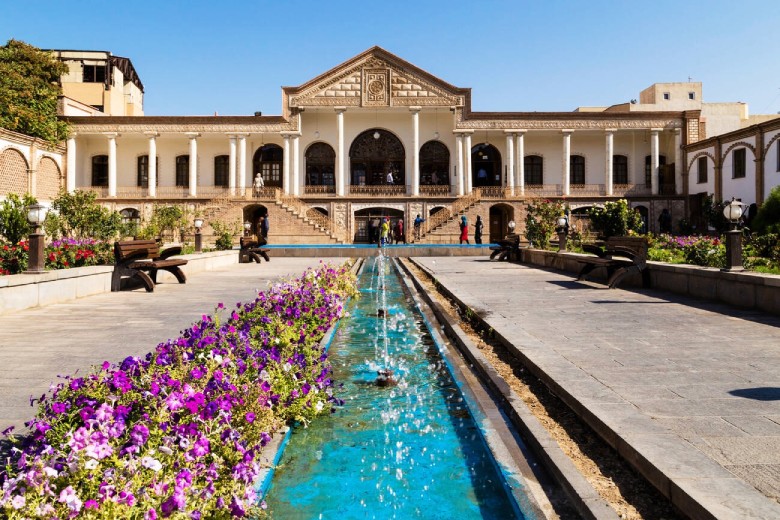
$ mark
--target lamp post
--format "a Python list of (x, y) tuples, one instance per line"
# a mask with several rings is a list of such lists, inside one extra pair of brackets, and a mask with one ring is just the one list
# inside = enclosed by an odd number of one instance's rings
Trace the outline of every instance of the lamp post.
[(245, 236), (249, 236), (250, 233), (249, 232), (252, 224), (248, 221), (245, 221), (243, 225), (244, 227), (244, 234)]
[(568, 222), (567, 218), (562, 214), (556, 221), (557, 227), (557, 231), (559, 243), (559, 252), (563, 252), (566, 251), (567, 245), (566, 246), (567, 238), (567, 226)]
[(515, 230), (516, 226), (516, 224), (514, 220), (510, 220), (508, 223), (508, 230), (509, 234), (513, 234)]
[(737, 229), (737, 224), (743, 212), (742, 203), (733, 198), (731, 202), (724, 207), (723, 214), (730, 224), (731, 229), (726, 232), (726, 239), (725, 243), (726, 249), (726, 267), (722, 271), (743, 271), (742, 255), (741, 230)]
[(195, 253), (202, 253), (202, 238), (201, 229), (203, 225), (203, 219), (199, 218), (194, 219), (195, 235)]
[(44, 256), (45, 238), (45, 234), (40, 232), (40, 228), (44, 221), (48, 211), (47, 207), (36, 202), (28, 207), (27, 217), (28, 221), (33, 227), (33, 231), (29, 236), (28, 267), (26, 274), (39, 274), (45, 272), (45, 260)]

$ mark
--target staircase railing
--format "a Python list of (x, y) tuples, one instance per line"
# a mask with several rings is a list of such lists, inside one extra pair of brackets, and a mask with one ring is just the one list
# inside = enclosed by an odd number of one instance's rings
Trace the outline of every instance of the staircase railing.
[(276, 190), (276, 201), (281, 204), (291, 209), (300, 216), (306, 218), (312, 222), (317, 226), (321, 228), (331, 236), (338, 239), (343, 240), (343, 239), (336, 230), (336, 227), (331, 219), (315, 209), (310, 207), (303, 201), (294, 196), (288, 194), (284, 194), (281, 190)]
[(456, 215), (465, 211), (472, 206), (480, 201), (481, 197), (481, 190), (478, 188), (474, 188), (471, 193), (457, 199), (453, 202), (450, 209), (445, 208), (436, 213), (426, 220), (427, 226), (421, 236), (421, 238), (425, 236), (450, 220)]

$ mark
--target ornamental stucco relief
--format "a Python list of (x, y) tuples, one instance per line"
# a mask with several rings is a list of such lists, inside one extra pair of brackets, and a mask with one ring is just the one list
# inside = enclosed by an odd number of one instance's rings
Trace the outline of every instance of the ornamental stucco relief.
[(293, 118), (289, 124), (254, 124), (250, 125), (222, 124), (207, 125), (203, 124), (194, 124), (190, 125), (182, 124), (91, 124), (73, 124), (74, 130), (80, 134), (111, 132), (124, 133), (142, 133), (146, 132), (165, 133), (185, 133), (189, 132), (206, 133), (244, 134), (261, 133), (272, 133), (297, 130), (297, 118)]

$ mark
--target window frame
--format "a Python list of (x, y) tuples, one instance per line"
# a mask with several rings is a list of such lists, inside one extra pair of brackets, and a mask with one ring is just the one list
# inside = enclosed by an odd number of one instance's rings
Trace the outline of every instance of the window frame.
[(91, 165), (91, 187), (108, 187), (109, 183), (108, 176), (109, 178), (108, 169), (108, 155), (102, 154), (92, 156)]
[(708, 165), (706, 156), (702, 156), (697, 159), (697, 183), (703, 184), (708, 182)]
[[(613, 185), (629, 185), (628, 170), (628, 156), (620, 154), (613, 154)], [(619, 182), (618, 178), (619, 176), (623, 178), (623, 182)]]
[(742, 147), (743, 148), (737, 148), (732, 151), (732, 179), (745, 178), (746, 176), (746, 165), (747, 163), (746, 148)]
[(230, 180), (230, 156), (225, 154), (214, 156), (214, 186), (217, 187), (228, 188)]
[(175, 173), (176, 187), (189, 188), (189, 176), (190, 156), (187, 154), (176, 156), (175, 161)]
[[(576, 153), (575, 155), (570, 155), (570, 185), (585, 185), (586, 176), (585, 167), (585, 157)], [(578, 178), (579, 182), (575, 182), (575, 174)]]
[[(544, 186), (544, 158), (539, 155), (526, 155), (524, 158), (524, 184), (530, 186)], [(534, 178), (538, 175), (538, 179)]]

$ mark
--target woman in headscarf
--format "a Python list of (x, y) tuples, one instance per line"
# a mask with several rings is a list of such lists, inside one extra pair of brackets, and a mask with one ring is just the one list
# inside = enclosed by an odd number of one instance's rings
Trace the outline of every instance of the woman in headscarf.
[(461, 218), (460, 227), (460, 244), (464, 243), (469, 244), (468, 233), (468, 227), (467, 218), (464, 214)]

